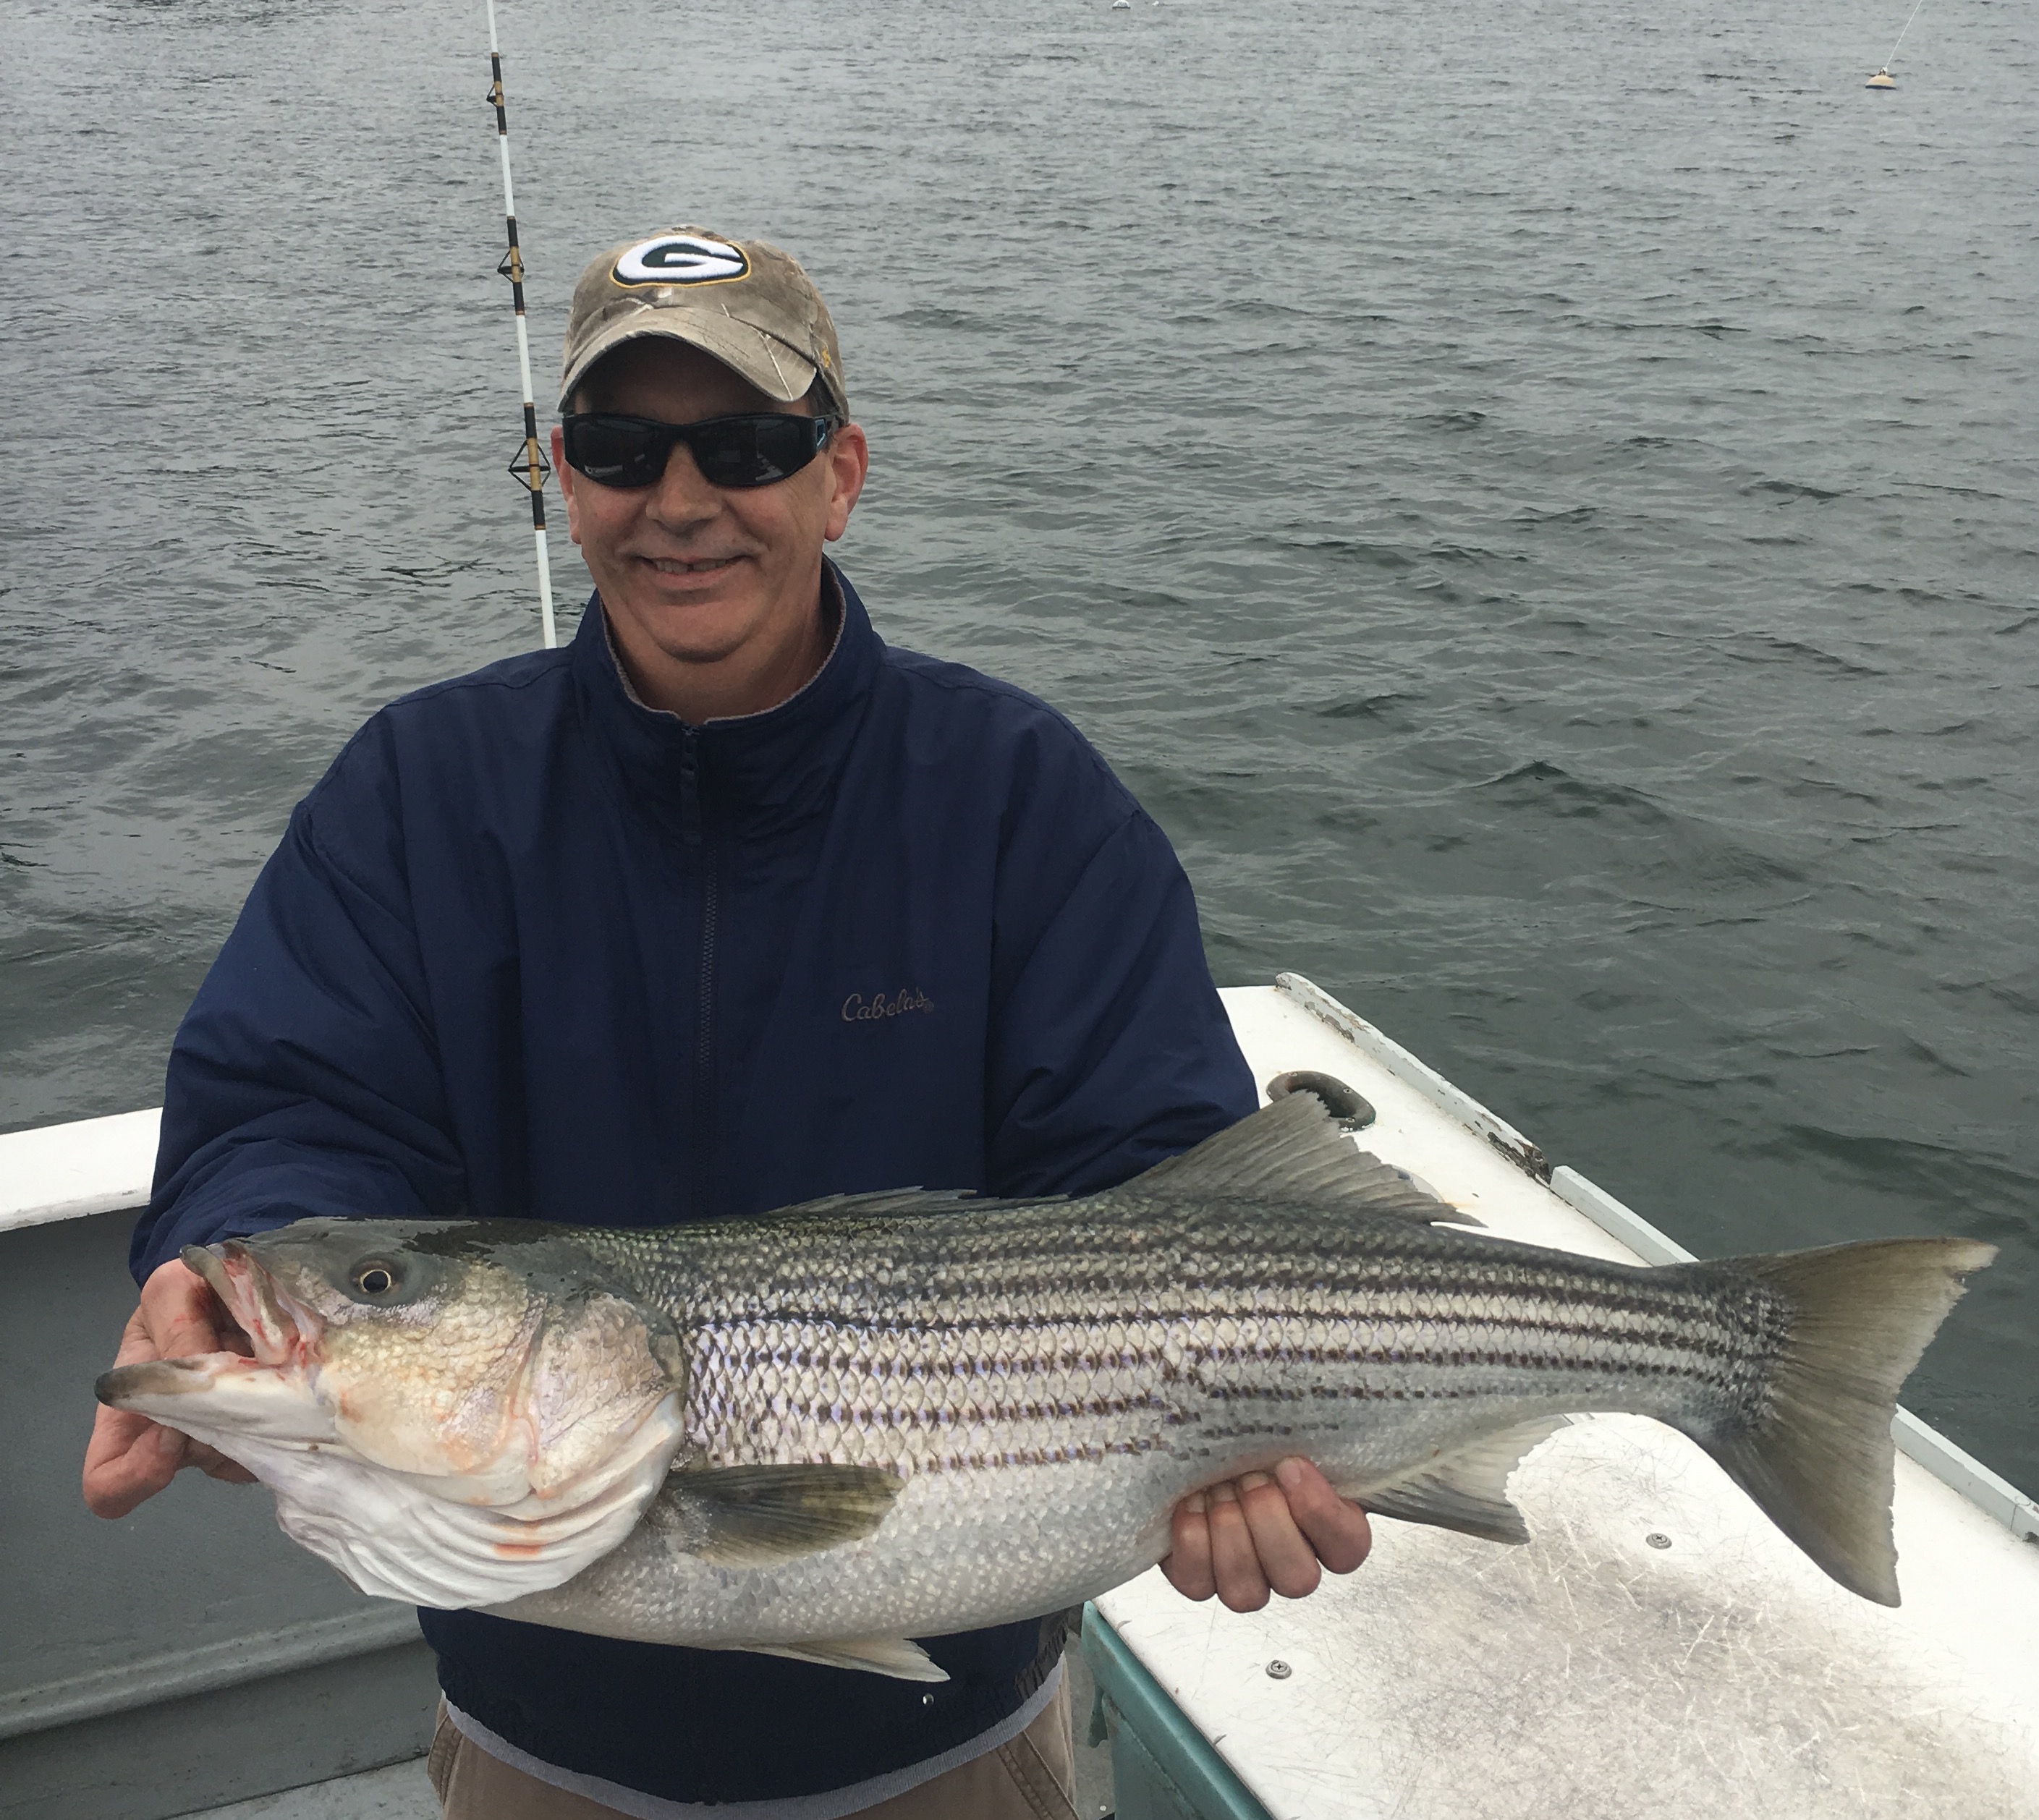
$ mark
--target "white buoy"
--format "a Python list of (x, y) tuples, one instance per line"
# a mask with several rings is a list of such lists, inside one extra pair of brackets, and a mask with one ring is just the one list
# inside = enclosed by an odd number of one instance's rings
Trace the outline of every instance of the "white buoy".
[(1915, 5), (1900, 33), (1889, 59), (1866, 82), (1866, 87), (1870, 89), (1893, 90), (1898, 86), (1889, 68), (1889, 63), (1895, 59), (1897, 51), (1923, 7), (1925, 0), (1915, 0)]

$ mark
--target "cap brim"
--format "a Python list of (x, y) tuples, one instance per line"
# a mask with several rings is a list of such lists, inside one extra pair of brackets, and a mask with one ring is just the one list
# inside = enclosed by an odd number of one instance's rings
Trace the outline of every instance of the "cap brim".
[(776, 337), (731, 317), (689, 309), (643, 307), (625, 314), (606, 326), (583, 348), (563, 376), (560, 396), (562, 405), (597, 361), (628, 340), (653, 336), (674, 339), (697, 347), (730, 367), (769, 398), (789, 404), (804, 397), (814, 382), (818, 369)]

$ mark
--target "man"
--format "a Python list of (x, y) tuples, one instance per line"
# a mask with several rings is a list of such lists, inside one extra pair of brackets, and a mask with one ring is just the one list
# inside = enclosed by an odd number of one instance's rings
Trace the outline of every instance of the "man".
[[(180, 1032), (170, 1063), (157, 1189), (133, 1251), (142, 1294), (120, 1360), (218, 1350), (222, 1315), (178, 1249), (315, 1215), (477, 1215), (632, 1225), (745, 1215), (825, 1193), (916, 1185), (1012, 1194), (1089, 1192), (1121, 1181), (1244, 1116), (1257, 1100), (1208, 976), (1188, 886), (1164, 837), (1074, 731), (1036, 700), (971, 671), (885, 647), (824, 546), (843, 534), (868, 466), (827, 311), (797, 263), (776, 248), (683, 228), (611, 251), (575, 288), (553, 446), (570, 521), (598, 590), (569, 650), (521, 657), (405, 699), (371, 719), (294, 816)], [(640, 1646), (459, 1612), (421, 1613), (447, 1698), (432, 1768), (449, 1815), (729, 1814), (781, 1820), (1073, 1814), (1060, 1625), (1028, 1623), (927, 1642), (951, 1679), (937, 1688), (760, 1656)], [(1176, 1515), (1169, 1575), (1186, 1593), (1249, 1610), (1364, 1558), (1366, 1519), (1300, 1461), (1189, 1501)], [(101, 1411), (85, 1469), (88, 1502), (118, 1516), (192, 1463), (225, 1478), (239, 1469), (139, 1419)]]

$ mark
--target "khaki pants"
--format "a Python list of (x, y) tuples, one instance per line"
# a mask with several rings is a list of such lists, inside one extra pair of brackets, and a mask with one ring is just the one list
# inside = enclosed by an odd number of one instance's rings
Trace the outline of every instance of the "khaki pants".
[[(1006, 1744), (890, 1800), (859, 1811), (855, 1820), (1076, 1820), (1070, 1693), (1066, 1678), (1054, 1697), (1028, 1728)], [(452, 1723), (441, 1704), (427, 1769), (446, 1820), (619, 1820), (617, 1810), (545, 1782), (491, 1755), (464, 1736)]]

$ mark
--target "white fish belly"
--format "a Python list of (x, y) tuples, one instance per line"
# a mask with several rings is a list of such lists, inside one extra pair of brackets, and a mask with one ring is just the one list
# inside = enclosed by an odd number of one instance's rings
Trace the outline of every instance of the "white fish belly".
[(1375, 1413), (1359, 1431), (1312, 1424), (1244, 1431), (1228, 1420), (1187, 1424), (1168, 1451), (914, 1474), (871, 1537), (765, 1567), (720, 1567), (685, 1551), (670, 1531), (643, 1524), (617, 1549), (561, 1587), (493, 1609), (504, 1617), (637, 1640), (712, 1647), (869, 1636), (932, 1636), (1008, 1622), (1076, 1606), (1145, 1572), (1169, 1550), (1169, 1512), (1190, 1491), (1299, 1453), (1316, 1460), (1340, 1490), (1355, 1496), (1439, 1450), (1502, 1430), (1544, 1410), (1545, 1399), (1492, 1399), (1456, 1407)]
[(1168, 1461), (1113, 1456), (1104, 1460), (917, 1476), (908, 1482), (873, 1536), (765, 1567), (719, 1567), (684, 1551), (667, 1532), (642, 1524), (621, 1547), (562, 1587), (496, 1609), (502, 1616), (638, 1640), (712, 1647), (833, 1638), (940, 1635), (1031, 1617), (1069, 1607), (1134, 1576), (1168, 1549), (1165, 1479), (1181, 1476)]

